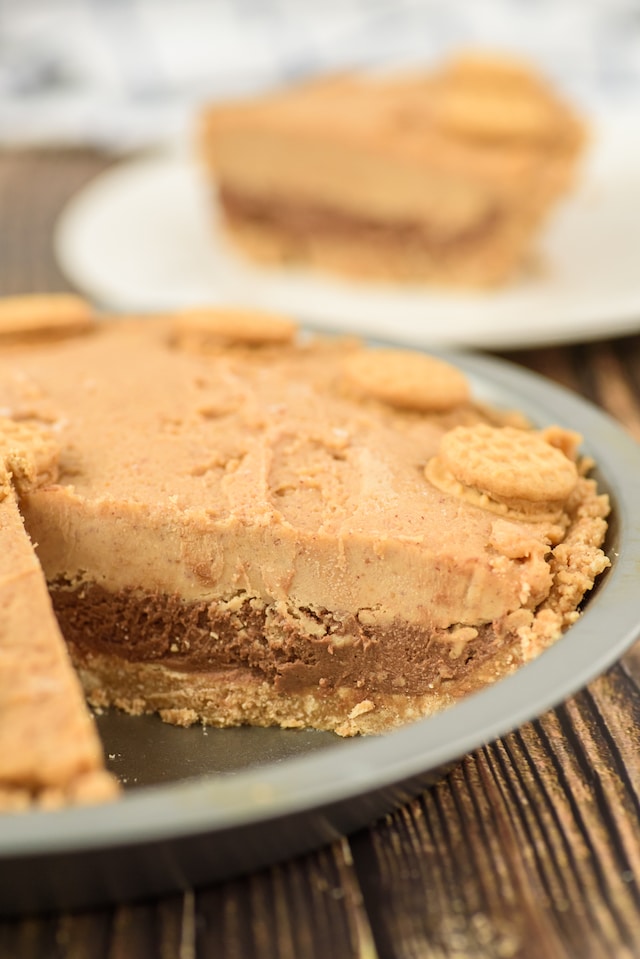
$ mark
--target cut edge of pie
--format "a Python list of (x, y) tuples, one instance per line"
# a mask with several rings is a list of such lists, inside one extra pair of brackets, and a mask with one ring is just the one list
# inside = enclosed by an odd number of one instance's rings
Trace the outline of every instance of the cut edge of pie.
[(373, 76), (350, 74), (328, 77), (251, 98), (204, 107), (197, 132), (197, 151), (216, 200), (221, 224), (233, 246), (260, 263), (308, 266), (357, 278), (483, 287), (503, 284), (536, 263), (532, 243), (552, 208), (572, 186), (587, 137), (582, 121), (541, 76), (521, 63), (498, 55), (465, 54), (428, 73)]

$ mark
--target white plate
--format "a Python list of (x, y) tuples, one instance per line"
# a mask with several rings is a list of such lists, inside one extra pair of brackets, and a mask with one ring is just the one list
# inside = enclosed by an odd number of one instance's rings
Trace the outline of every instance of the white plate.
[(193, 160), (186, 154), (155, 155), (129, 161), (102, 174), (74, 197), (62, 214), (55, 235), (55, 248), (62, 268), (76, 286), (111, 309), (149, 311), (170, 309), (181, 305), (215, 301), (255, 305), (296, 316), (309, 326), (393, 339), (419, 346), (439, 345), (505, 348), (591, 339), (640, 330), (640, 123), (621, 116), (598, 126), (578, 190), (555, 212), (538, 244), (543, 269), (498, 291), (458, 293), (436, 291), (425, 288), (349, 282), (307, 272), (253, 267), (234, 254), (213, 222), (210, 192)]

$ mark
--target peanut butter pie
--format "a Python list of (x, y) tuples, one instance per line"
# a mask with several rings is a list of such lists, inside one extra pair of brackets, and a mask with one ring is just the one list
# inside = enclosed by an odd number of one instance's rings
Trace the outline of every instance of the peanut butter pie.
[[(417, 352), (369, 347), (352, 339), (306, 339), (286, 317), (228, 310), (194, 309), (164, 318), (94, 320), (71, 304), (47, 322), (25, 322), (29, 310), (0, 309), (0, 435), (33, 432), (43, 450), (55, 445), (57, 466), (23, 483), (11, 457), (4, 464), (20, 494), (20, 510), (46, 580), (48, 595), (6, 481), (3, 490), (2, 608), (12, 610), (29, 588), (30, 603), (5, 622), (2, 653), (11, 665), (0, 672), (0, 738), (26, 754), (46, 725), (64, 757), (77, 725), (90, 732), (67, 669), (49, 599), (86, 695), (94, 706), (114, 705), (133, 714), (153, 711), (175, 724), (311, 726), (345, 735), (381, 732), (436, 711), (525, 663), (552, 643), (578, 616), (580, 602), (608, 561), (602, 550), (609, 502), (587, 475), (590, 464), (578, 454), (579, 435), (556, 427), (532, 428), (518, 413), (492, 409), (474, 398), (464, 373), (440, 359)], [(63, 671), (71, 719), (36, 719)], [(97, 745), (88, 737), (74, 769), (94, 769)], [(24, 774), (0, 764), (0, 790)], [(34, 672), (22, 675), (30, 657)]]
[(252, 257), (268, 263), (302, 263), (359, 277), (483, 286), (500, 284), (515, 274), (529, 254), (533, 238), (552, 206), (571, 185), (584, 142), (583, 124), (538, 74), (518, 62), (492, 56), (466, 55), (449, 62), (432, 73), (378, 77), (343, 74), (243, 101), (212, 105), (203, 111), (198, 147), (231, 240)]

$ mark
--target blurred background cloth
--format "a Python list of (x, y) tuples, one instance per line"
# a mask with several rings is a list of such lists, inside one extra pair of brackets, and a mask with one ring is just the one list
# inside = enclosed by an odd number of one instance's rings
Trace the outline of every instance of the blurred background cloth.
[(187, 135), (196, 105), (206, 100), (238, 96), (332, 70), (356, 67), (429, 65), (458, 48), (482, 47), (521, 55), (540, 67), (559, 87), (592, 114), (640, 101), (640, 0), (0, 0), (0, 144), (86, 144), (119, 151), (173, 142)]

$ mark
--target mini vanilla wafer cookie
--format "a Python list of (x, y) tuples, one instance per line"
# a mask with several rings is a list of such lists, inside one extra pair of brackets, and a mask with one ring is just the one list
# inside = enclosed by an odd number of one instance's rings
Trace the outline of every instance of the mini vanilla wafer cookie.
[(520, 518), (549, 520), (559, 516), (578, 482), (577, 464), (559, 448), (559, 432), (553, 432), (554, 446), (542, 433), (510, 427), (495, 427), (484, 424), (457, 427), (443, 436), (437, 455), (428, 462), (425, 471), (427, 478), (437, 487), (486, 509)]
[(347, 384), (361, 394), (377, 399), (395, 407), (426, 412), (436, 412), (449, 410), (468, 401), (470, 397), (469, 385), (463, 373), (451, 365), (433, 356), (401, 350), (385, 349), (359, 351), (350, 355), (344, 362), (343, 371)]
[(465, 55), (448, 64), (435, 79), (431, 109), (435, 121), (444, 128), (460, 136), (491, 140), (511, 140), (544, 141), (558, 135), (557, 107), (553, 97), (543, 81), (516, 61), (494, 57)]
[(57, 338), (86, 332), (92, 328), (96, 321), (95, 312), (87, 300), (72, 294), (33, 294), (0, 298), (0, 342), (30, 338)]
[(34, 804), (49, 808), (67, 803), (100, 801), (113, 797), (117, 791), (115, 780), (104, 770), (101, 746), (78, 680), (74, 672), (52, 608), (46, 582), (20, 515), (12, 478), (18, 476), (22, 491), (55, 477), (56, 452), (47, 437), (34, 428), (4, 420), (0, 424), (0, 677), (0, 810), (17, 810)]
[(501, 91), (481, 91), (470, 89), (448, 90), (434, 105), (434, 114), (438, 123), (461, 136), (473, 136), (487, 140), (522, 139), (536, 140), (549, 137), (549, 117), (543, 101), (520, 91), (514, 92), (508, 100)]
[(242, 345), (252, 346), (285, 344), (293, 340), (297, 331), (297, 324), (288, 317), (254, 310), (223, 308), (192, 308), (177, 313), (172, 320), (173, 335), (178, 345), (198, 350), (236, 343)]
[(499, 55), (491, 52), (472, 50), (468, 50), (460, 53), (441, 67), (436, 76), (436, 82), (441, 82), (444, 77), (452, 86), (461, 85), (478, 89), (494, 89), (523, 90), (538, 89), (543, 85), (540, 77), (534, 74), (529, 66), (520, 60), (504, 54)]

